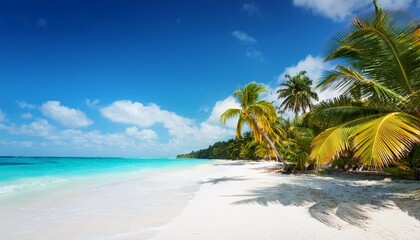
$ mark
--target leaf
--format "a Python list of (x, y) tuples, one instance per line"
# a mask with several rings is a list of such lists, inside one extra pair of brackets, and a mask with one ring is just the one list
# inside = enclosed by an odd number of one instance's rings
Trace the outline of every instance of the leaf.
[(408, 154), (413, 146), (420, 143), (420, 119), (405, 113), (394, 112), (368, 122), (361, 126), (352, 133), (352, 137), (354, 142), (354, 158), (358, 159), (362, 163), (366, 165), (378, 167), (385, 167)]
[(370, 119), (371, 117), (366, 118), (358, 119), (333, 127), (328, 129), (319, 134), (312, 142), (311, 147), (310, 160), (315, 162), (317, 166), (332, 162), (340, 157), (346, 156), (348, 151), (352, 148), (352, 145), (350, 137), (353, 131), (362, 123), (367, 119)]

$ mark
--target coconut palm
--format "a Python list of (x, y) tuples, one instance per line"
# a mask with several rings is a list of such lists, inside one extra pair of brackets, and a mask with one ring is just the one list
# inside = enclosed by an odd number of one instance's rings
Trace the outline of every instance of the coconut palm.
[(276, 123), (275, 129), (279, 129), (280, 133), (277, 139), (279, 141), (279, 145), (284, 158), (288, 163), (292, 162), (295, 170), (305, 170), (310, 164), (308, 163), (309, 157), (311, 141), (315, 138), (314, 130), (306, 127), (299, 118), (292, 122), (288, 119), (279, 118)]
[(277, 91), (278, 95), (278, 99), (285, 98), (280, 106), (284, 112), (286, 110), (292, 110), (295, 114), (295, 118), (297, 118), (300, 111), (305, 114), (307, 110), (313, 108), (312, 100), (318, 100), (317, 93), (313, 92), (311, 88), (313, 82), (306, 75), (306, 71), (300, 71), (298, 74), (292, 77), (288, 74), (284, 75), (287, 81), (279, 85), (284, 88), (282, 88)]
[(247, 124), (253, 133), (255, 142), (260, 143), (265, 139), (275, 153), (277, 159), (283, 162), (283, 166), (284, 170), (288, 170), (288, 166), (278, 152), (273, 142), (269, 137), (269, 133), (272, 131), (271, 124), (277, 120), (277, 112), (272, 104), (264, 100), (259, 99), (261, 94), (269, 92), (261, 85), (256, 83), (249, 83), (249, 84), (240, 89), (239, 89), (234, 92), (234, 96), (239, 104), (240, 102), (240, 108), (231, 108), (227, 110), (221, 115), (220, 120), (224, 125), (228, 119), (238, 118), (236, 133), (236, 138), (240, 140), (242, 133), (242, 127)]
[[(325, 61), (338, 60), (347, 65), (338, 65), (334, 71), (329, 72), (325, 78), (318, 86), (321, 90), (329, 88), (339, 89), (343, 94), (338, 98), (326, 101), (315, 107), (309, 118), (311, 122), (326, 129), (313, 140), (310, 158), (320, 165), (327, 163), (340, 158), (351, 157), (363, 165), (378, 167), (384, 167), (408, 155), (415, 145), (420, 144), (420, 48), (419, 33), (416, 21), (383, 11), (374, 0), (375, 14), (371, 17), (363, 18), (355, 18), (349, 32), (345, 34), (338, 34), (331, 44)], [(359, 93), (357, 97), (352, 97), (355, 92)]]

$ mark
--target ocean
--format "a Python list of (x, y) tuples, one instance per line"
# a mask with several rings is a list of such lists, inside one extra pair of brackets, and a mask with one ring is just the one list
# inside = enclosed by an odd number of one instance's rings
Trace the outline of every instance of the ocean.
[(195, 159), (148, 159), (114, 158), (14, 157), (0, 157), (0, 239), (81, 239), (149, 239), (167, 224), (180, 214), (182, 210), (194, 196), (200, 185), (203, 175), (211, 171), (209, 167), (212, 161)]

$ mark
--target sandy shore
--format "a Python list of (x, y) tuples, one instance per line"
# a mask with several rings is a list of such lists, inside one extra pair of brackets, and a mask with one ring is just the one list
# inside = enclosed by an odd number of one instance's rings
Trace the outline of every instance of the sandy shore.
[(266, 169), (276, 165), (272, 163), (253, 163), (220, 161), (215, 164), (216, 170), (204, 179), (201, 187), (194, 199), (183, 212), (152, 240), (172, 240), (191, 239), (226, 240), (239, 239), (243, 240), (294, 239), (420, 239), (420, 182), (397, 180), (381, 177), (368, 177), (360, 175), (332, 175), (326, 176), (306, 175), (287, 175), (267, 173)]

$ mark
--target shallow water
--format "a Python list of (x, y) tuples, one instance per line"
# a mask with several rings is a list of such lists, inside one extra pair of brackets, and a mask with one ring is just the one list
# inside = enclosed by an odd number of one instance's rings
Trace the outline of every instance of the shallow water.
[(164, 159), (70, 158), (1, 158), (0, 163), (0, 239), (148, 239), (179, 214), (200, 186), (200, 181), (205, 171), (210, 171), (209, 166), (210, 161), (200, 160)]

